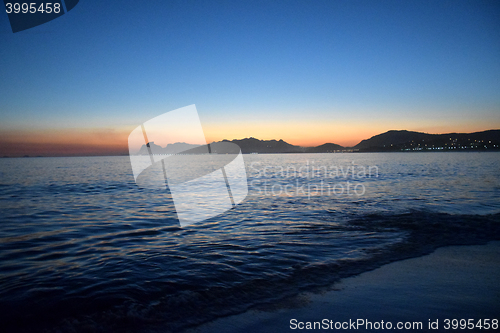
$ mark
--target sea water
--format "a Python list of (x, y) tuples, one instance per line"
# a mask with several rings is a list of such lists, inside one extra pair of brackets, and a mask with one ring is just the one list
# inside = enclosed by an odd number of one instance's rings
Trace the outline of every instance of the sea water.
[(465, 153), (444, 153), (261, 154), (244, 155), (249, 189), (248, 197), (239, 205), (219, 216), (181, 228), (178, 222), (173, 201), (166, 190), (141, 189), (135, 184), (128, 157), (9, 158), (0, 159), (0, 319), (4, 328), (19, 331), (175, 331), (308, 290), (313, 290), (392, 261), (422, 255), (442, 245), (483, 243), (500, 237), (500, 153), (475, 152)]

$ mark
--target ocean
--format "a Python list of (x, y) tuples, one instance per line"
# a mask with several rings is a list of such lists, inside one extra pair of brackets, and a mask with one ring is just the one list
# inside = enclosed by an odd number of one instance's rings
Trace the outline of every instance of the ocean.
[(223, 316), (237, 313), (307, 291), (320, 290), (343, 278), (364, 272), (393, 261), (423, 255), (441, 246), (464, 244), (480, 244), (500, 239), (500, 152), (420, 152), (414, 153), (279, 154), (244, 155), (250, 193), (244, 201), (221, 215), (184, 227), (180, 227), (171, 197), (164, 189), (141, 189), (134, 183), (129, 157), (70, 157), (0, 158), (0, 322), (6, 331), (37, 332), (82, 331), (177, 332)]

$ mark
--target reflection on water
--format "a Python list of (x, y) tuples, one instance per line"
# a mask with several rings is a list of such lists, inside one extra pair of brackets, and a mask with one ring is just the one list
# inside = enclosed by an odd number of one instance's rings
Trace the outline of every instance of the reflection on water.
[[(499, 237), (500, 182), (498, 153), (375, 153), (371, 154), (311, 154), (245, 155), (250, 195), (240, 204), (223, 214), (200, 223), (180, 228), (172, 199), (164, 189), (141, 189), (135, 184), (128, 157), (88, 157), (0, 159), (0, 318), (7, 328), (20, 328), (30, 331), (52, 328), (68, 330), (92, 327), (105, 331), (124, 329), (140, 331), (158, 328), (175, 331), (187, 326), (246, 309), (253, 305), (333, 282), (337, 279), (367, 270), (394, 259), (417, 255), (443, 244), (478, 242)], [(338, 183), (346, 187), (346, 182), (363, 187), (365, 192), (340, 192)], [(360, 173), (363, 167), (377, 171)], [(334, 187), (338, 192), (322, 192)]]

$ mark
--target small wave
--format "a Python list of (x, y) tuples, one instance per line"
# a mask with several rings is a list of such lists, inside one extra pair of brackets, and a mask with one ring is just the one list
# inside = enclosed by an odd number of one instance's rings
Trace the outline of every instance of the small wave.
[[(245, 246), (245, 237), (225, 243), (216, 238), (203, 238), (204, 230), (187, 244), (169, 254), (156, 247), (156, 255), (151, 256), (152, 252), (143, 250), (128, 258), (129, 263), (124, 263), (123, 258), (116, 261), (105, 259), (102, 266), (90, 263), (93, 273), (86, 272), (84, 281), (94, 274), (99, 274), (101, 282), (79, 287), (64, 282), (71, 295), (47, 283), (25, 294), (25, 302), (42, 292), (52, 301), (42, 309), (35, 306), (30, 311), (35, 327), (25, 321), (23, 327), (28, 331), (43, 329), (65, 330), (69, 329), (78, 331), (89, 326), (98, 331), (114, 331), (123, 329), (140, 331), (162, 327), (173, 332), (220, 317), (244, 311), (254, 306), (294, 295), (301, 291), (324, 287), (340, 279), (370, 270), (389, 262), (429, 253), (438, 247), (448, 245), (484, 243), (493, 239), (500, 239), (500, 214), (483, 216), (473, 215), (455, 215), (425, 211), (412, 211), (404, 214), (368, 214), (354, 217), (345, 222), (330, 225), (326, 222), (322, 225), (302, 223), (302, 228), (290, 230), (270, 243), (259, 244), (258, 235), (252, 247)], [(17, 327), (26, 315), (24, 311), (13, 306), (2, 316), (8, 327)], [(126, 238), (157, 236), (162, 230), (126, 230), (121, 236)], [(45, 260), (61, 260), (62, 254), (54, 253)], [(146, 262), (142, 273), (140, 261), (149, 257), (150, 264)], [(351, 248), (342, 243), (351, 234)], [(159, 270), (156, 277), (150, 275), (156, 265)], [(300, 254), (293, 256), (293, 248)], [(125, 269), (128, 273), (118, 274)], [(356, 242), (357, 234), (361, 239)]]

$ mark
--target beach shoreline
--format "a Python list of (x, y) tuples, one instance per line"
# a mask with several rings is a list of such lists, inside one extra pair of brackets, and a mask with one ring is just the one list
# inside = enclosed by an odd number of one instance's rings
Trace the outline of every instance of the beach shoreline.
[[(354, 328), (353, 322), (364, 325), (355, 326), (358, 331), (377, 331), (381, 329), (388, 329), (388, 322), (394, 330), (398, 323), (403, 323), (402, 331), (451, 331), (455, 322), (460, 329), (460, 319), (468, 320), (468, 325), (474, 324), (474, 328), (468, 327), (466, 331), (496, 331), (491, 328), (479, 328), (478, 323), (488, 319), (491, 325), (493, 319), (500, 319), (500, 287), (497, 282), (500, 277), (500, 241), (492, 241), (485, 245), (457, 245), (442, 247), (427, 255), (393, 262), (367, 272), (343, 279), (323, 292), (305, 292), (286, 300), (258, 307), (237, 315), (220, 318), (190, 329), (186, 332), (194, 333), (217, 332), (246, 332), (323, 331), (341, 330)], [(406, 323), (421, 323), (421, 327), (417, 324), (412, 328), (403, 328)]]

